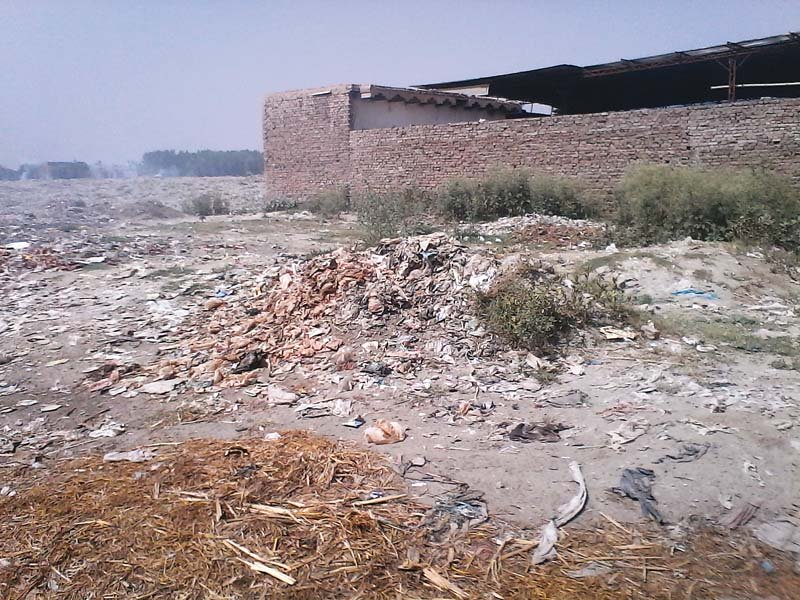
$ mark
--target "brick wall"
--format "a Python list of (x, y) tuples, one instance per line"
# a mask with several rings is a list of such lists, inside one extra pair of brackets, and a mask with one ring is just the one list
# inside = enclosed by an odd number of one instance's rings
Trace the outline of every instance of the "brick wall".
[(351, 131), (345, 124), (347, 92), (329, 96), (325, 110), (336, 118), (325, 128), (325, 115), (313, 102), (314, 112), (309, 116), (297, 115), (294, 120), (283, 114), (269, 116), (270, 108), (298, 110), (309, 104), (307, 99), (298, 104), (268, 103), (265, 119), (266, 176), (269, 190), (300, 198), (330, 184), (349, 183), (355, 191), (394, 189), (413, 185), (431, 190), (454, 176), (478, 176), (503, 167), (525, 167), (535, 172), (579, 178), (599, 192), (610, 192), (630, 164), (641, 162), (686, 165), (761, 167), (787, 174), (800, 183), (800, 99), (765, 100), (529, 119), (419, 126)]
[(350, 112), (350, 99), (351, 85), (341, 85), (315, 90), (305, 90), (268, 95), (265, 101), (263, 123), (265, 174), (268, 197), (301, 198), (318, 190), (342, 185), (349, 182), (350, 164), (349, 156)]

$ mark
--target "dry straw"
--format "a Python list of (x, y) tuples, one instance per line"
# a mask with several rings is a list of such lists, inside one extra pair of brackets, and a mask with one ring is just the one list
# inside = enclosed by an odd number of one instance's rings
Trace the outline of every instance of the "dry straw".
[[(752, 545), (742, 550), (711, 534), (697, 536), (682, 553), (610, 519), (601, 521), (602, 526), (581, 533), (569, 528), (558, 546), (558, 560), (535, 568), (530, 563), (536, 532), (527, 535), (498, 523), (484, 525), (443, 545), (432, 544), (420, 526), (426, 508), (406, 497), (404, 484), (380, 456), (353, 445), (299, 433), (287, 433), (277, 441), (192, 441), (174, 447), (160, 446), (156, 457), (145, 463), (103, 463), (99, 457), (60, 462), (48, 469), (20, 469), (5, 480), (18, 494), (0, 499), (0, 599), (120, 599), (393, 598), (597, 598), (704, 598), (741, 593), (788, 598), (800, 583), (787, 561), (771, 556), (778, 572), (764, 574)], [(383, 492), (384, 501), (364, 502), (375, 490)]]

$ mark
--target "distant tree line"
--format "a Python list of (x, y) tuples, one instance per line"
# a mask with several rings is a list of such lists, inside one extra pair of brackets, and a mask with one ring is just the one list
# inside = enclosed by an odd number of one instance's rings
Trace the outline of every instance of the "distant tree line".
[(144, 153), (139, 168), (139, 174), (146, 175), (179, 176), (200, 176), (204, 177), (225, 176), (243, 176), (263, 173), (263, 153), (253, 150), (221, 151), (203, 150), (195, 152), (167, 150), (160, 150)]
[(131, 163), (127, 166), (109, 165), (98, 162), (90, 167), (87, 163), (79, 161), (65, 162), (45, 162), (37, 164), (23, 164), (17, 170), (6, 168), (0, 165), (0, 180), (41, 179), (114, 178), (123, 178), (136, 175), (183, 176), (213, 177), (218, 176), (245, 176), (263, 173), (263, 153), (253, 150), (221, 151), (203, 150), (195, 152), (167, 150), (146, 152), (138, 164)]
[(88, 178), (92, 176), (90, 167), (87, 163), (79, 161), (72, 161), (70, 162), (47, 162), (36, 164), (23, 164), (16, 170), (10, 169), (0, 166), (0, 180), (41, 179), (71, 179)]

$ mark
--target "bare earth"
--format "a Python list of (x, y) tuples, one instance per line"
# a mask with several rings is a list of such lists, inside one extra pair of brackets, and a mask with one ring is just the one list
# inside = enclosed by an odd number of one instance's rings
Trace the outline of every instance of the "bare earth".
[[(653, 315), (659, 339), (605, 340), (596, 332), (568, 350), (553, 381), (537, 381), (526, 353), (504, 349), (494, 355), (439, 361), (433, 355), (408, 372), (369, 373), (364, 368), (405, 344), (391, 327), (371, 330), (353, 342), (353, 365), (345, 372), (333, 368), (331, 355), (305, 358), (285, 372), (260, 373), (251, 386), (202, 388), (181, 382), (163, 393), (144, 393), (140, 387), (161, 379), (152, 369), (213, 318), (206, 303), (217, 296), (229, 304), (251, 297), (264, 272), (306, 255), (357, 243), (357, 226), (351, 217), (324, 223), (304, 213), (260, 213), (260, 179), (182, 179), (120, 181), (20, 182), (0, 184), (0, 455), (0, 489), (5, 467), (27, 464), (46, 468), (61, 458), (195, 438), (252, 438), (287, 429), (305, 429), (342, 439), (363, 440), (365, 428), (379, 418), (400, 422), (407, 430), (405, 441), (375, 448), (402, 461), (414, 457), (422, 465), (406, 472), (411, 491), (428, 501), (460, 481), (486, 493), (490, 514), (535, 530), (575, 491), (567, 464), (578, 461), (590, 490), (588, 506), (572, 527), (603, 514), (624, 523), (644, 520), (637, 502), (611, 492), (625, 468), (643, 467), (655, 471), (654, 494), (671, 535), (699, 522), (719, 522), (749, 503), (760, 507), (746, 527), (756, 531), (764, 523), (797, 517), (800, 492), (800, 401), (798, 283), (759, 254), (728, 245), (686, 241), (645, 249), (581, 248), (573, 244), (514, 242), (513, 229), (525, 220), (490, 226), (468, 243), (468, 252), (539, 257), (567, 275), (582, 268), (615, 276)], [(175, 212), (187, 198), (207, 190), (228, 195), (237, 214), (200, 220)], [(542, 422), (566, 425), (558, 441), (522, 443), (508, 437), (513, 425)], [(109, 364), (143, 367), (100, 392), (89, 389)], [(303, 417), (298, 404), (317, 404), (339, 399), (350, 408), (343, 413)], [(290, 406), (269, 401), (269, 385), (301, 396)], [(342, 425), (359, 414), (367, 423), (359, 430)], [(714, 295), (672, 295), (691, 287)], [(4, 247), (15, 242), (30, 242), (27, 248)]]

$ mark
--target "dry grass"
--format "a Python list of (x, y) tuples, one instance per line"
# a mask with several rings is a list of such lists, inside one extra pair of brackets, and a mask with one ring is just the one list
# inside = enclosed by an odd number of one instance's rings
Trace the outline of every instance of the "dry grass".
[[(739, 594), (787, 598), (800, 582), (787, 560), (770, 556), (778, 571), (768, 576), (757, 566), (763, 552), (751, 544), (738, 546), (713, 534), (694, 536), (683, 553), (655, 541), (652, 534), (634, 531), (608, 519), (602, 528), (569, 534), (559, 544), (559, 560), (542, 567), (530, 567), (528, 554), (536, 543), (513, 537), (500, 546), (494, 540), (501, 532), (498, 524), (481, 526), (445, 545), (433, 545), (419, 525), (426, 509), (405, 497), (402, 483), (381, 457), (352, 445), (290, 432), (277, 441), (214, 442), (194, 441), (175, 447), (159, 447), (157, 457), (143, 464), (104, 463), (98, 457), (66, 461), (49, 470), (22, 469), (4, 481), (18, 491), (16, 497), (0, 499), (0, 594), (3, 599), (78, 598), (136, 599), (157, 598), (205, 599), (272, 598), (527, 598), (535, 599), (705, 598)], [(574, 580), (567, 574), (594, 561), (610, 568), (609, 574)], [(359, 503), (377, 488), (396, 498), (374, 503)]]

